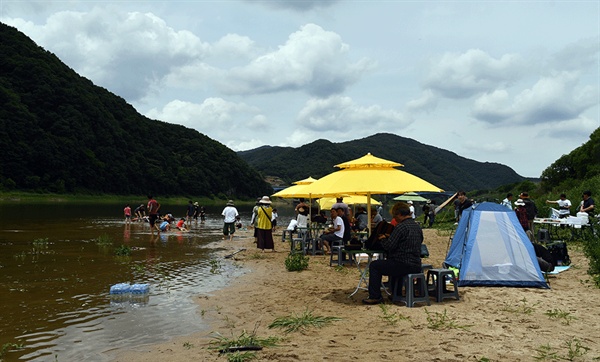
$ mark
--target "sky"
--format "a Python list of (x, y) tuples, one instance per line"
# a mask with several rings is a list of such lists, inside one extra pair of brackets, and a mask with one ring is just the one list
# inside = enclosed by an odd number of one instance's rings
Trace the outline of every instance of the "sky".
[(118, 95), (147, 117), (192, 128), (238, 152), (266, 145), (298, 147), (322, 138), (336, 143), (363, 138), (381, 132), (397, 134), (481, 162), (494, 162), (509, 166), (522, 176), (537, 177), (558, 158), (583, 144), (600, 124), (600, 1), (442, 1), (246, 0), (96, 1), (92, 0), (34, 1), (0, 0), (0, 21), (18, 29), (84, 77)]

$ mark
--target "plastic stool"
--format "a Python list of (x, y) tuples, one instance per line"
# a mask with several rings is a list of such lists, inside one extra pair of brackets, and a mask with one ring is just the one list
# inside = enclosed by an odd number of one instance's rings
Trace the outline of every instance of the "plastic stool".
[[(430, 303), (427, 285), (424, 273), (415, 273), (406, 275), (402, 278), (394, 278), (394, 286), (392, 294), (392, 302), (404, 302), (407, 307), (414, 307), (414, 303), (426, 303), (429, 307)], [(419, 291), (419, 296), (414, 295)], [(404, 297), (403, 294), (403, 289), (404, 291)]]
[(294, 231), (293, 230), (289, 230), (285, 229), (282, 233), (282, 242), (284, 242), (287, 240), (291, 240), (293, 239), (293, 235)]
[[(459, 300), (458, 284), (454, 271), (447, 269), (429, 269), (427, 273), (427, 284), (429, 290), (436, 299), (436, 302), (442, 302), (444, 298), (456, 298), (456, 300)], [(446, 281), (448, 280), (452, 281), (453, 289), (451, 290), (447, 289)]]
[[(344, 245), (338, 244), (331, 246), (330, 261), (330, 266), (332, 266), (336, 261), (338, 266), (339, 266), (347, 264), (351, 264), (353, 261), (349, 258), (346, 257), (346, 253), (344, 253), (343, 248), (344, 250)], [(337, 256), (336, 260), (333, 256)]]
[(421, 267), (421, 272), (424, 273), (428, 270), (433, 268), (432, 264), (422, 264)]

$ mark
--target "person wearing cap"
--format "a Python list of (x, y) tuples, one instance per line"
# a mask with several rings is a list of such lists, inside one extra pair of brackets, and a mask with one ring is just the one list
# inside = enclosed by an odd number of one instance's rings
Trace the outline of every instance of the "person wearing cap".
[(416, 218), (415, 211), (415, 209), (413, 205), (413, 201), (409, 200), (408, 199), (407, 204), (409, 205), (410, 213), (411, 211), (411, 216), (414, 220)]
[(236, 229), (235, 226), (235, 219), (239, 214), (237, 210), (234, 206), (233, 200), (229, 200), (226, 205), (222, 212), (222, 216), (224, 216), (223, 237), (223, 241), (228, 236), (231, 242)]
[(562, 193), (563, 194), (560, 194), (559, 200), (554, 201), (548, 200), (546, 200), (546, 203), (551, 204), (557, 204), (559, 209), (559, 218), (567, 218), (570, 214), (570, 208), (572, 204), (571, 203), (566, 197), (566, 194)]
[(537, 218), (538, 210), (534, 202), (529, 196), (527, 192), (522, 192), (519, 196), (525, 204), (525, 208), (527, 211), (527, 217), (529, 225), (529, 230), (533, 230), (533, 220), (534, 220), (536, 216)]
[(197, 222), (199, 214), (200, 214), (200, 209), (198, 201), (193, 203), (194, 209), (193, 219)]
[(435, 221), (436, 211), (436, 204), (435, 200), (427, 200), (427, 201), (429, 205), (429, 227), (432, 227)]
[(258, 206), (257, 220), (256, 224), (257, 244), (257, 248), (261, 249), (264, 252), (265, 249), (272, 249), (273, 252), (275, 252), (273, 239), (272, 232), (272, 214), (271, 201), (268, 196), (263, 196), (260, 200)]
[(529, 225), (527, 217), (527, 211), (525, 207), (525, 203), (524, 200), (519, 198), (514, 202), (515, 208), (515, 212), (519, 221), (520, 225), (522, 226), (525, 231), (529, 230)]

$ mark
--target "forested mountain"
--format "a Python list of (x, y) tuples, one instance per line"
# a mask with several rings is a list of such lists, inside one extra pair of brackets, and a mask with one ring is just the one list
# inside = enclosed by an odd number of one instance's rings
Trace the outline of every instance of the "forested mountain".
[(600, 175), (600, 127), (590, 135), (590, 140), (581, 146), (575, 149), (567, 155), (564, 155), (543, 171), (541, 178), (544, 189), (549, 190), (566, 182), (573, 182), (585, 180)]
[(523, 177), (507, 166), (495, 163), (484, 163), (464, 158), (452, 152), (420, 143), (412, 139), (401, 137), (397, 135), (381, 133), (361, 139), (345, 142), (335, 143), (325, 140), (318, 140), (298, 148), (284, 147), (270, 147), (266, 146), (252, 150), (239, 152), (240, 156), (263, 174), (279, 176), (289, 183), (310, 176), (318, 178), (337, 170), (334, 165), (363, 156), (369, 152), (375, 156), (405, 164), (402, 170), (418, 176), (446, 190), (470, 190), (493, 189), (501, 185), (524, 181)]
[(141, 115), (123, 99), (81, 77), (59, 60), (56, 56), (40, 47), (16, 29), (0, 23), (0, 143), (2, 147), (2, 161), (0, 165), (0, 187), (6, 190), (29, 190), (45, 192), (73, 192), (127, 194), (147, 194), (190, 196), (253, 197), (271, 193), (271, 189), (259, 174), (227, 147), (192, 129), (149, 119)]

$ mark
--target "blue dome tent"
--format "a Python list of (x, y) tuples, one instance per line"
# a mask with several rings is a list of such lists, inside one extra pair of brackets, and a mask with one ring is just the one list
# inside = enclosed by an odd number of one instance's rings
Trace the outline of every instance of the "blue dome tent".
[(534, 249), (525, 232), (519, 223), (515, 212), (499, 204), (484, 202), (464, 211), (458, 225), (444, 264), (460, 269), (458, 286), (493, 286), (549, 288), (540, 269)]

